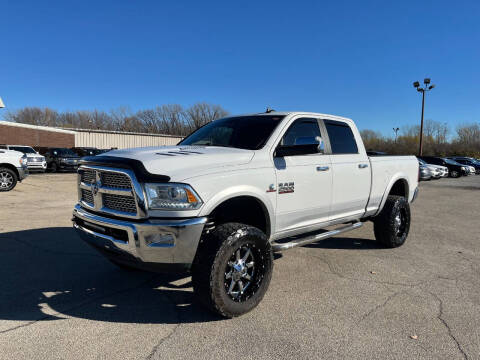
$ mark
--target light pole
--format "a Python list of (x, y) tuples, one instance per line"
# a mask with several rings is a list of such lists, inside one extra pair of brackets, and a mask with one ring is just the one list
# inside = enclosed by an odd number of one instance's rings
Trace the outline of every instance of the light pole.
[(430, 85), (429, 86), (431, 79), (429, 78), (425, 78), (424, 81), (425, 86), (424, 87), (420, 87), (420, 83), (417, 81), (414, 82), (413, 85), (417, 90), (417, 91), (422, 93), (422, 105), (421, 120), (419, 148), (419, 156), (422, 156), (423, 146), (423, 131), (424, 113), (425, 93), (433, 89), (435, 86), (434, 84)]
[(397, 142), (397, 136), (399, 130), (401, 130), (397, 127), (398, 128), (393, 128), (393, 130), (395, 134), (395, 145)]

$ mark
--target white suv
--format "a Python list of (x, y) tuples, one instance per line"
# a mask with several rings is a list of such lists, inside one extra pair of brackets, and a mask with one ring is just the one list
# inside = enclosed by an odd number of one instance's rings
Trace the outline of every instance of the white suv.
[(28, 176), (27, 158), (24, 154), (20, 152), (0, 149), (0, 192), (10, 191), (15, 187), (18, 181), (22, 181), (24, 178)]
[(16, 151), (21, 152), (27, 156), (28, 162), (28, 167), (29, 171), (34, 172), (34, 171), (45, 172), (47, 168), (47, 164), (44, 156), (41, 155), (30, 146), (20, 145), (0, 145), (0, 149), (4, 149)]

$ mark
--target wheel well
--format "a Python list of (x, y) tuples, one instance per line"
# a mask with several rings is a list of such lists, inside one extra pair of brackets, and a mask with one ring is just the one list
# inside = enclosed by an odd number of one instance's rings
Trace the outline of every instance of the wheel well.
[(393, 195), (402, 196), (406, 198), (408, 198), (409, 191), (408, 186), (408, 184), (405, 179), (398, 179), (394, 184), (390, 190), (389, 195)]
[(7, 163), (0, 163), (0, 168), (7, 168), (13, 171), (15, 174), (17, 178), (17, 181), (19, 178), (19, 174), (17, 168), (11, 164)]
[(246, 224), (257, 227), (265, 233), (269, 238), (270, 232), (270, 219), (268, 213), (268, 211), (263, 203), (257, 198), (250, 196), (241, 196), (226, 200), (214, 209), (209, 216), (209, 221), (213, 222), (215, 226), (227, 222), (237, 222)]

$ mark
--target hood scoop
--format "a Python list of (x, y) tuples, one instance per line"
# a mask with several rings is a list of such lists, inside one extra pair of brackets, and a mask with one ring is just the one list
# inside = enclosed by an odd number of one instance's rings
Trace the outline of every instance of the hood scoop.
[(199, 154), (203, 154), (205, 153), (196, 151), (188, 150), (184, 150), (180, 149), (175, 151), (161, 152), (157, 152), (156, 155), (170, 156), (185, 155)]

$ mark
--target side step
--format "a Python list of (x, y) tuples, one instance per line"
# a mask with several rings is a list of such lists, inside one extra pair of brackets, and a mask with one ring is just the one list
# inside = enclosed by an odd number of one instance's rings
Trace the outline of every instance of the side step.
[(329, 238), (342, 233), (357, 229), (363, 226), (363, 222), (355, 222), (355, 223), (342, 226), (336, 229), (318, 234), (310, 235), (303, 237), (297, 238), (289, 242), (281, 243), (272, 242), (272, 251), (277, 252), (287, 250), (295, 247), (302, 246), (322, 240)]

